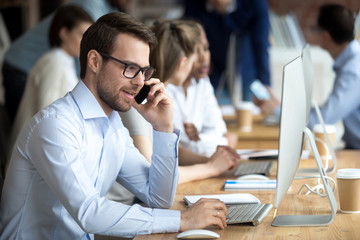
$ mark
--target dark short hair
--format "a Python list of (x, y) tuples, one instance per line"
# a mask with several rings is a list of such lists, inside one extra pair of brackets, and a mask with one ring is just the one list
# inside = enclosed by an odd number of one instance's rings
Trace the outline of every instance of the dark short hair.
[(323, 4), (320, 8), (318, 19), (318, 26), (327, 31), (328, 31), (334, 42), (338, 44), (342, 44), (350, 41), (354, 39), (354, 20), (355, 22), (354, 16), (350, 9), (344, 6), (337, 4)]
[(84, 10), (81, 7), (73, 5), (67, 5), (59, 7), (53, 18), (49, 29), (48, 36), (49, 43), (51, 47), (61, 46), (62, 41), (59, 35), (61, 29), (64, 27), (69, 31), (70, 31), (80, 23), (85, 22), (93, 23), (92, 17)]
[[(104, 52), (110, 54), (113, 52), (115, 45), (116, 38), (118, 34), (123, 33), (131, 35), (135, 37), (148, 44), (151, 51), (156, 45), (158, 43), (154, 34), (150, 29), (142, 23), (126, 13), (120, 12), (114, 12), (105, 15), (101, 17), (91, 26), (88, 29), (84, 34), (81, 42), (80, 51), (80, 78), (82, 79), (85, 77), (87, 64), (87, 55), (90, 50), (95, 50), (99, 52)], [(105, 58), (104, 61), (108, 61)]]

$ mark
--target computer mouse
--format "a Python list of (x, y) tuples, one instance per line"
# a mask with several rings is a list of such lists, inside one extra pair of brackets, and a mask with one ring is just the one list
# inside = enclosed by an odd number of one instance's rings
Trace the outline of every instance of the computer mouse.
[(217, 233), (209, 230), (201, 229), (195, 229), (193, 230), (189, 230), (179, 233), (177, 236), (178, 239), (215, 239), (220, 238), (220, 235)]
[(269, 178), (263, 175), (259, 174), (248, 174), (241, 176), (236, 179), (238, 180), (269, 180)]

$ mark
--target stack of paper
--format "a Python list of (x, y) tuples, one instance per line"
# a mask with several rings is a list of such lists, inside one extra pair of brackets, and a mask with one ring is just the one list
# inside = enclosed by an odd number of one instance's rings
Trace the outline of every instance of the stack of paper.
[(251, 194), (247, 193), (238, 193), (236, 194), (226, 194), (206, 195), (194, 195), (186, 196), (185, 195), (184, 200), (187, 205), (191, 205), (195, 203), (201, 198), (213, 198), (218, 199), (222, 201), (227, 205), (242, 204), (259, 204), (260, 200)]
[(275, 190), (276, 188), (276, 180), (227, 180), (225, 183), (224, 189), (227, 190)]

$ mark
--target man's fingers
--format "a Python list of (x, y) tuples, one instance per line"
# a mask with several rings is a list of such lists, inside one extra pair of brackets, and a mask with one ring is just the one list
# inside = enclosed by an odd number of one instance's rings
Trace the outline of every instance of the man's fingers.
[(216, 210), (216, 213), (213, 219), (214, 219), (214, 223), (212, 223), (216, 225), (220, 227), (219, 228), (223, 229), (227, 226), (226, 221), (226, 216), (225, 216), (223, 211), (220, 210)]
[(167, 103), (165, 102), (169, 99), (166, 94), (162, 92), (163, 93), (157, 92), (155, 96), (150, 98), (152, 100), (150, 100), (153, 107), (159, 106), (158, 105), (159, 103), (163, 101), (163, 103)]
[(162, 82), (158, 82), (152, 85), (148, 95), (150, 96), (154, 96), (158, 94), (159, 93), (164, 93), (165, 91), (165, 87), (163, 83)]

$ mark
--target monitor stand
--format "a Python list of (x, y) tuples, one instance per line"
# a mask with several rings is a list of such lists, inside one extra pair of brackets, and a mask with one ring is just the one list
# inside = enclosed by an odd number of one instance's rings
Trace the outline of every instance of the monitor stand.
[[(322, 115), (320, 111), (319, 107), (316, 101), (313, 98), (312, 102), (314, 107), (317, 114), (317, 116), (324, 132), (325, 138), (328, 146), (331, 153), (333, 164), (334, 165), (330, 168), (326, 169), (326, 173), (330, 174), (334, 173), (336, 169), (337, 161), (333, 146), (331, 144), (330, 139), (326, 130), (324, 121), (323, 120)], [(301, 169), (300, 169), (296, 172), (300, 175), (306, 175), (319, 173), (317, 168), (303, 168)]]
[(330, 224), (334, 220), (337, 210), (337, 203), (328, 180), (325, 178), (326, 174), (319, 154), (315, 144), (314, 138), (312, 132), (308, 128), (304, 128), (304, 133), (307, 137), (309, 141), (318, 168), (317, 169), (320, 176), (325, 189), (326, 194), (328, 198), (331, 209), (331, 214), (327, 215), (282, 215), (276, 216), (271, 226), (289, 226), (287, 227), (294, 226), (326, 226)]

